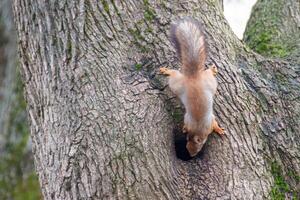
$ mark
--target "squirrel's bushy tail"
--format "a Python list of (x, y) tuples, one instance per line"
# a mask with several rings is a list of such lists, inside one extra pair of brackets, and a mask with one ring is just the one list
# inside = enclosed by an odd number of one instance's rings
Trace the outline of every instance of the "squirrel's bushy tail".
[(198, 70), (204, 70), (204, 66), (206, 57), (205, 40), (202, 30), (200, 22), (190, 17), (186, 17), (177, 21), (171, 25), (171, 31), (170, 36), (171, 40), (175, 47), (181, 61), (183, 70), (183, 74), (188, 75), (195, 75)]

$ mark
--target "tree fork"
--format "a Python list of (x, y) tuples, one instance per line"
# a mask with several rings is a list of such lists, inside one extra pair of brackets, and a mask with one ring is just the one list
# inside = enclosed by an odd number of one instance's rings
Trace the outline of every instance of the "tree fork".
[[(233, 34), (224, 18), (218, 1), (203, 0), (199, 1), (172, 2), (164, 1), (102, 1), (82, 0), (77, 2), (63, 1), (26, 1), (14, 0), (15, 21), (18, 33), (20, 58), (27, 102), (36, 168), (43, 193), (45, 199), (143, 199), (254, 199), (268, 199), (274, 183), (271, 167), (272, 159), (279, 159), (284, 164), (288, 163), (293, 172), (299, 173), (299, 116), (299, 79), (292, 77), (299, 75), (295, 64), (263, 57), (253, 52)], [(192, 16), (201, 21), (204, 25), (209, 52), (207, 63), (216, 63), (219, 70), (218, 78), (219, 86), (215, 101), (215, 113), (220, 124), (227, 129), (227, 137), (223, 140), (217, 136), (211, 135), (201, 156), (185, 162), (175, 157), (174, 134), (173, 130), (181, 116), (179, 105), (167, 88), (163, 78), (155, 74), (161, 65), (178, 66), (176, 55), (167, 37), (170, 23), (179, 17), (188, 15)], [(288, 94), (281, 86), (288, 88)]]

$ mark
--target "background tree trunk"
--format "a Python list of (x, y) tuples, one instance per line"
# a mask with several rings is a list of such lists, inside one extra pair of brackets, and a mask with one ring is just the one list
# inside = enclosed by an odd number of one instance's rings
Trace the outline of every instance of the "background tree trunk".
[[(4, 144), (6, 140), (9, 127), (9, 114), (5, 114), (10, 112), (11, 108), (11, 103), (14, 97), (14, 88), (15, 84), (14, 83), (16, 79), (16, 65), (17, 67), (16, 58), (17, 53), (16, 40), (16, 35), (15, 30), (13, 26), (13, 20), (12, 11), (10, 5), (8, 1), (1, 1), (0, 8), (0, 134), (0, 153), (4, 148)], [(13, 137), (17, 137), (13, 133)]]
[[(18, 33), (23, 77), (25, 88), (37, 172), (45, 199), (243, 199), (264, 199), (280, 195), (297, 195), (296, 186), (299, 175), (299, 101), (299, 65), (285, 61), (268, 59), (256, 54), (236, 38), (225, 21), (219, 5), (219, 1), (180, 1), (176, 2), (158, 1), (96, 1), (88, 0), (76, 2), (64, 1), (26, 1), (14, 0), (14, 10)], [(184, 161), (176, 157), (175, 144), (181, 158), (186, 159), (181, 148), (180, 125), (182, 118), (182, 108), (166, 86), (166, 79), (156, 74), (158, 66), (166, 65), (172, 67), (178, 66), (176, 55), (167, 37), (170, 23), (178, 17), (192, 15), (204, 24), (209, 51), (208, 62), (216, 63), (220, 72), (218, 76), (219, 87), (215, 103), (215, 112), (219, 122), (227, 131), (227, 137), (222, 139), (215, 135), (211, 135), (202, 153), (195, 159)], [(288, 188), (281, 188), (282, 184), (286, 184)], [(293, 175), (284, 177), (288, 173)], [(279, 187), (278, 181), (282, 177)]]
[(299, 55), (300, 55), (300, 11), (300, 1), (290, 0), (285, 1), (279, 0), (264, 0), (266, 1), (259, 0), (253, 8), (252, 14), (248, 22), (247, 28), (244, 35), (244, 41), (252, 48), (259, 53), (267, 56), (280, 57), (288, 57), (289, 60), (295, 60), (299, 65), (300, 61)]
[(23, 96), (23, 88), (18, 67), (16, 33), (13, 21), (12, 2), (9, 0), (1, 0), (0, 3), (0, 199), (4, 199), (8, 200), (15, 199), (36, 199), (40, 197), (38, 180), (34, 172), (33, 157), (31, 153), (31, 148), (29, 140), (29, 129), (26, 120), (26, 105)]

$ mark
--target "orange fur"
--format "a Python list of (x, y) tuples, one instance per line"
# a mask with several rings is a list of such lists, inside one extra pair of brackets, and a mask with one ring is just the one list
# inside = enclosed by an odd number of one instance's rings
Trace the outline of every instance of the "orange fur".
[[(183, 128), (183, 132), (187, 132), (187, 143), (186, 147), (189, 152), (191, 156), (195, 156), (201, 149), (206, 141), (209, 134), (213, 131), (221, 135), (225, 134), (224, 133), (224, 129), (220, 128), (212, 112), (213, 97), (216, 91), (217, 83), (215, 77), (217, 70), (215, 66), (213, 66), (208, 69), (203, 71), (199, 71), (197, 75), (191, 77), (185, 75), (181, 73), (177, 70), (168, 69), (164, 67), (160, 69), (160, 73), (169, 76), (169, 85), (171, 89), (182, 101), (186, 109), (185, 120)], [(190, 117), (186, 117), (187, 115)]]
[[(171, 89), (181, 100), (184, 105), (186, 112), (184, 118), (184, 124), (183, 131), (187, 133), (187, 143), (186, 147), (191, 156), (195, 156), (201, 149), (206, 141), (209, 134), (214, 131), (221, 135), (224, 135), (224, 129), (219, 127), (213, 114), (213, 98), (217, 88), (217, 82), (215, 77), (218, 72), (217, 68), (213, 65), (208, 69), (204, 70), (204, 66), (206, 54), (204, 43), (204, 36), (196, 21), (189, 18), (178, 21), (178, 24), (173, 25), (173, 36), (177, 50), (182, 62), (182, 66), (183, 74), (177, 70), (172, 70), (164, 67), (160, 69), (160, 73), (169, 76), (169, 85)], [(188, 38), (191, 37), (196, 37), (196, 36), (201, 38)], [(195, 42), (199, 42), (199, 44), (195, 44)]]

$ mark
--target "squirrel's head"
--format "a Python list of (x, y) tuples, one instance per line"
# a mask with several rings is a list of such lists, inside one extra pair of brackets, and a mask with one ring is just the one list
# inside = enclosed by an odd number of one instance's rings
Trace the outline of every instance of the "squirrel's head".
[(205, 143), (207, 138), (202, 138), (198, 135), (187, 135), (187, 142), (186, 147), (191, 157), (196, 156), (198, 153), (202, 148)]

